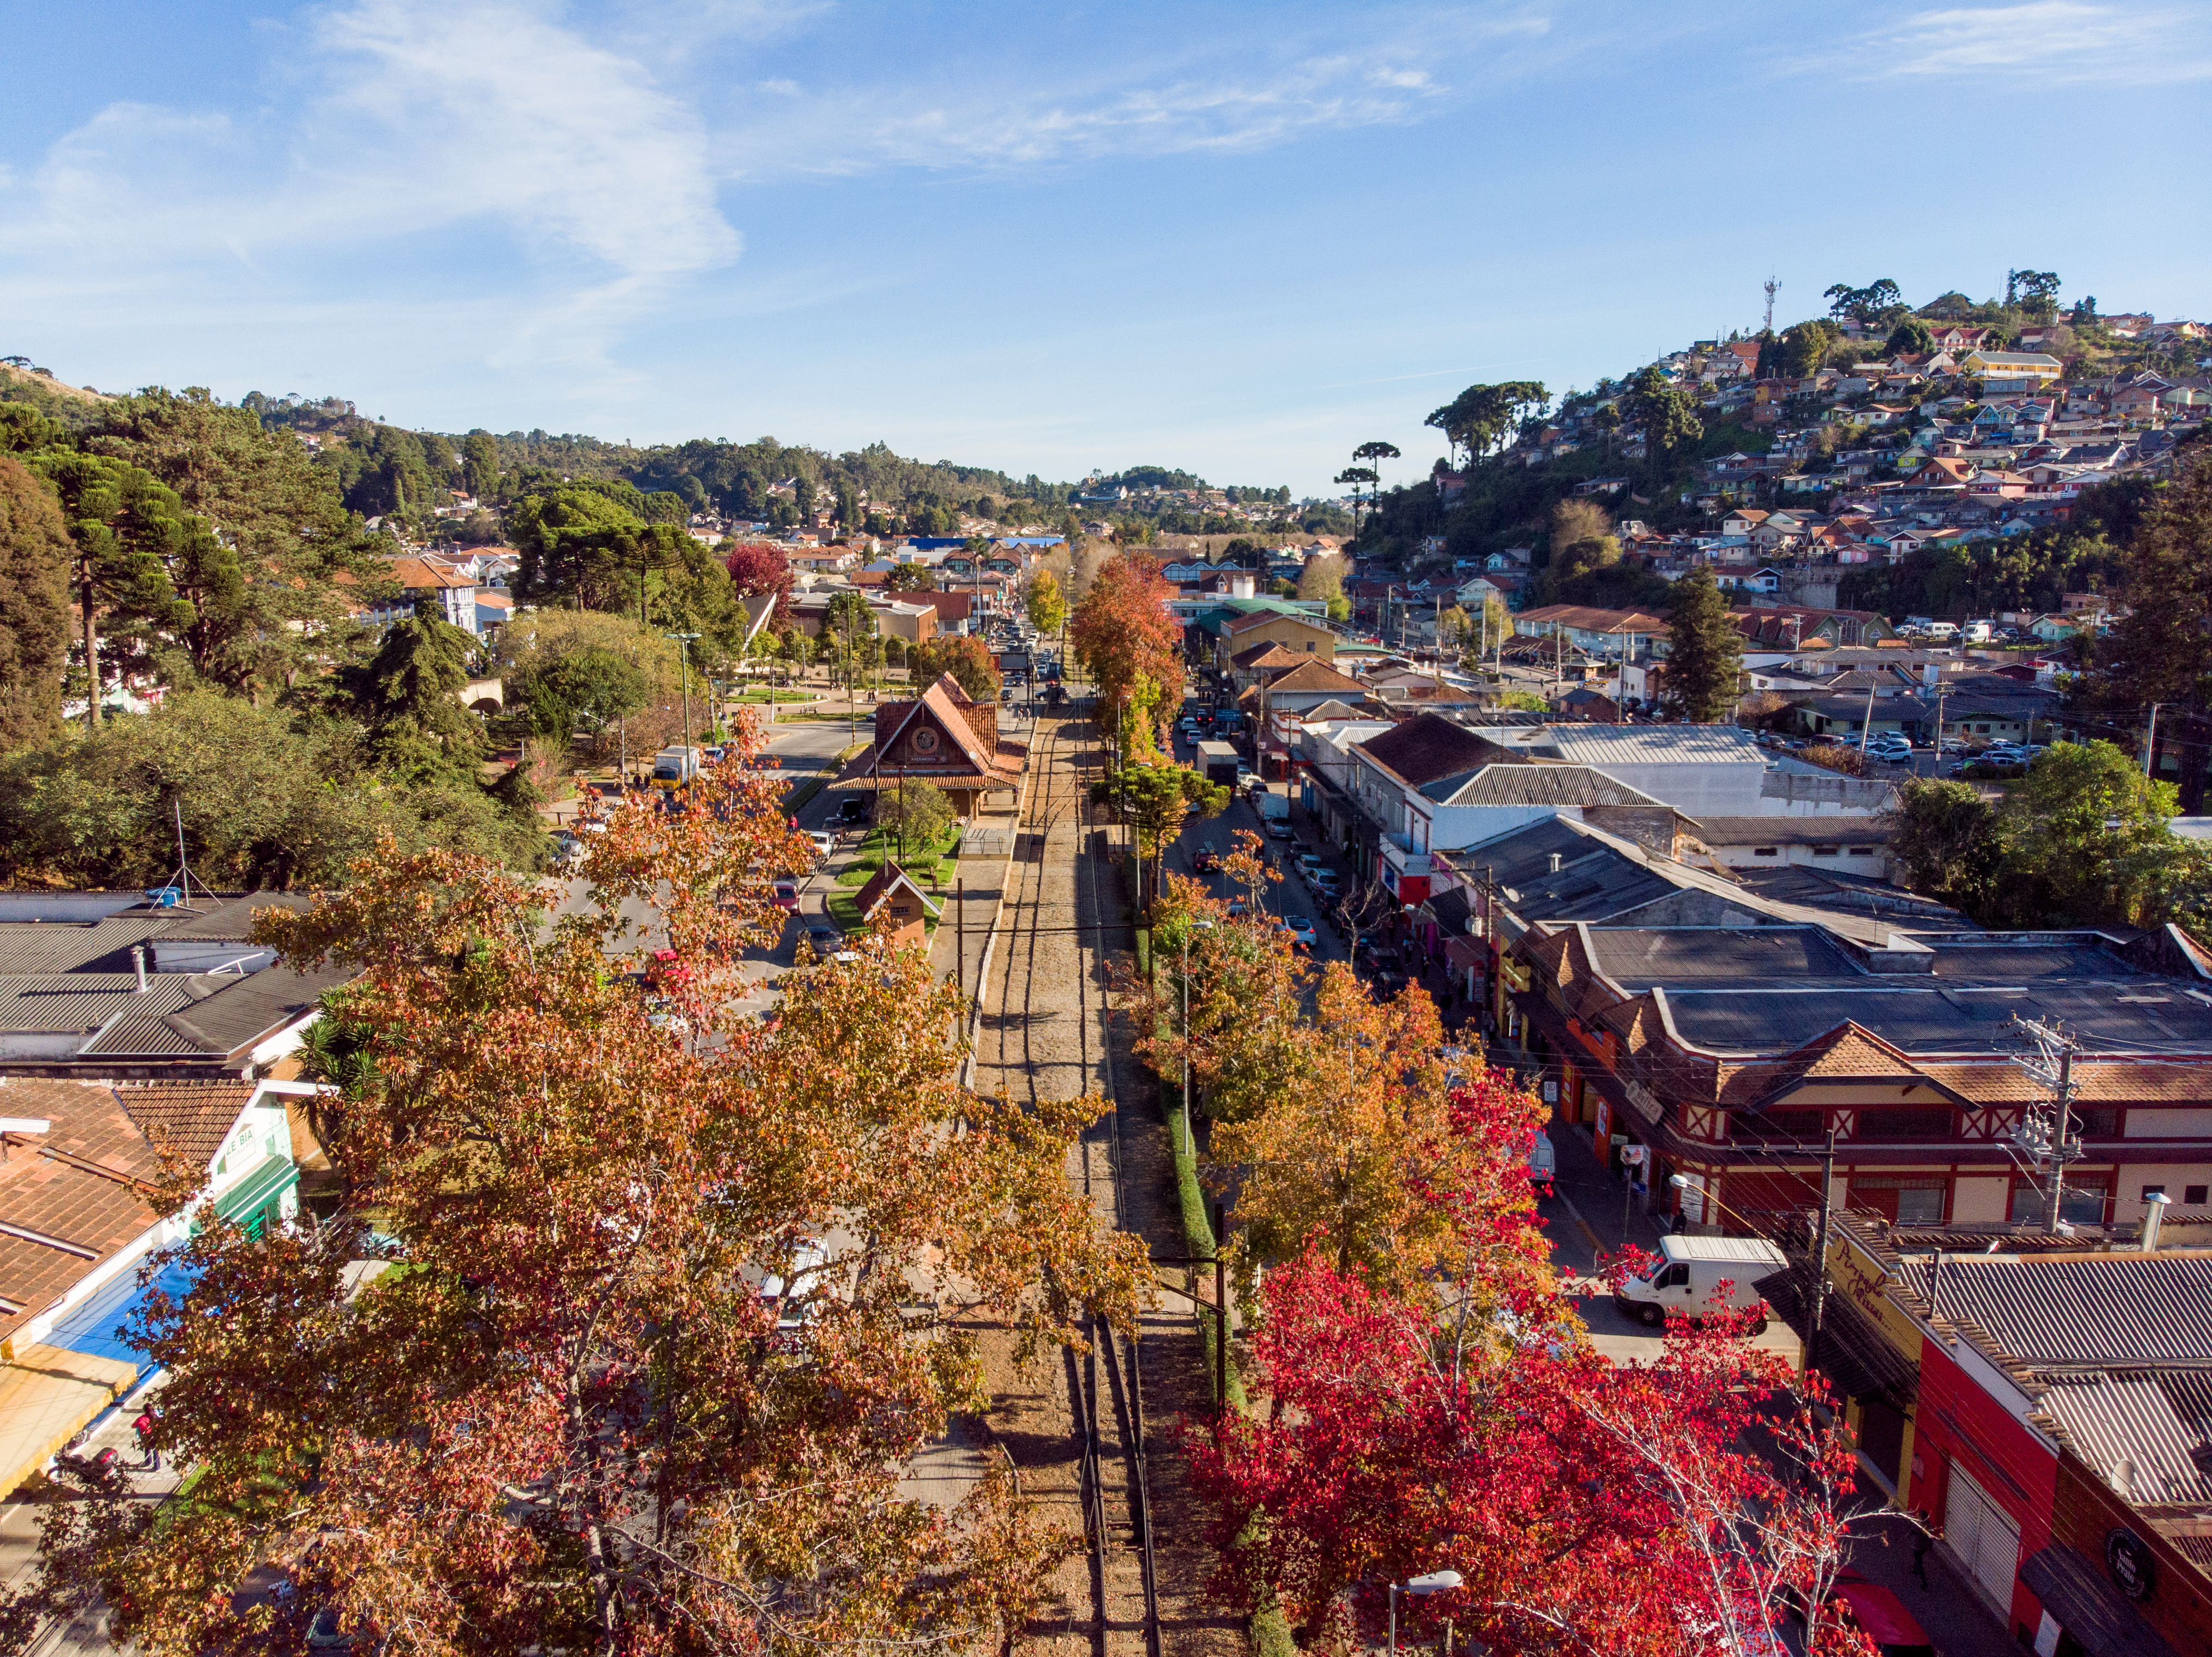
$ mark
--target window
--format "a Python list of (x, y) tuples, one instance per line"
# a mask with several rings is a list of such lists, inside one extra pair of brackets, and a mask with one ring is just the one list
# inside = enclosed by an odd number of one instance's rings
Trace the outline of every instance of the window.
[(1870, 856), (1876, 854), (1876, 848), (1873, 846), (1853, 846), (1849, 849), (1849, 855), (1855, 856)]
[[(2070, 1178), (2063, 1192), (2060, 1217), (2064, 1221), (2079, 1224), (2100, 1225), (2104, 1222), (2109, 1188), (2102, 1180), (2077, 1182)], [(2010, 1205), (2010, 1218), (2015, 1222), (2039, 1221), (2045, 1213), (2047, 1197), (2033, 1181), (2023, 1179), (2015, 1182)]]
[(2208, 1191), (2212, 1189), (2203, 1184), (2185, 1185), (2183, 1204), (2191, 1207), (2199, 1207), (2206, 1205), (2208, 1201)]
[(2155, 1197), (2164, 1197), (2166, 1189), (2163, 1184), (2144, 1185), (2141, 1189), (2140, 1200), (2147, 1203)]
[(1942, 1176), (1853, 1176), (1850, 1181), (1847, 1201), (1850, 1208), (1873, 1211), (1899, 1225), (1928, 1225), (1942, 1223), (1948, 1181)]
[(2075, 1131), (2083, 1137), (2112, 1138), (2119, 1136), (2121, 1113), (2118, 1109), (2107, 1107), (2077, 1111), (2074, 1112)]
[(1767, 1137), (1803, 1142), (1820, 1138), (1826, 1132), (1825, 1113), (1818, 1109), (1773, 1110), (1743, 1120), (1746, 1127)]
[(1778, 848), (1771, 846), (1753, 848), (1753, 856), (1757, 857), (1776, 857), (1778, 854)]
[(1841, 849), (1838, 845), (1815, 845), (1813, 849), (1813, 855), (1817, 857), (1832, 857), (1838, 856)]

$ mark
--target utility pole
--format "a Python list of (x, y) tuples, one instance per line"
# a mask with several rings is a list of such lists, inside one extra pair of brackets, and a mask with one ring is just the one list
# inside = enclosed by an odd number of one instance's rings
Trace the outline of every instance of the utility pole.
[(2162, 704), (2154, 703), (2151, 707), (2144, 753), (2144, 775), (2147, 780), (2153, 779), (2155, 750), (2155, 732), (2157, 716)]
[(688, 654), (690, 643), (699, 637), (698, 634), (678, 632), (665, 636), (679, 642), (679, 656), (682, 666), (684, 746), (688, 749), (691, 744), (691, 726), (688, 673)]
[(1875, 685), (1869, 684), (1867, 704), (1859, 744), (1859, 751), (1863, 762), (1866, 752), (1870, 734), (1871, 722), (1876, 692)]
[(2044, 1179), (2044, 1228), (2057, 1235), (2062, 1223), (2065, 1167), (2084, 1154), (2072, 1128), (2072, 1105), (2076, 1091), (2072, 1068), (2080, 1043), (2057, 1024), (2020, 1018), (2016, 1014), (2012, 1022), (2035, 1044), (2035, 1057), (2016, 1057), (2013, 1061), (2050, 1091), (2046, 1101), (2026, 1112), (2014, 1141), (2035, 1164)]
[(1801, 1372), (1811, 1371), (1814, 1365), (1823, 1322), (1827, 1285), (1826, 1268), (1832, 1216), (1832, 1197), (1837, 1133), (1832, 1125), (1827, 1131), (1823, 1157), (1819, 1211), (1813, 1265), (1813, 1300), (1806, 1341), (1801, 1361)]

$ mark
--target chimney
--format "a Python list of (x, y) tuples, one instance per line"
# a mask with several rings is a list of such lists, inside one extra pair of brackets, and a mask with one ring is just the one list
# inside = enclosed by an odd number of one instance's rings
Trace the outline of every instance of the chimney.
[(1555, 874), (1560, 872), (1563, 867), (1563, 854), (1555, 851), (1549, 855), (1549, 871)]
[(2143, 1252), (2154, 1252), (2160, 1246), (2164, 1217), (2170, 1200), (2163, 1191), (2154, 1191), (2146, 1196), (2144, 1217), (2142, 1225), (2141, 1248)]
[(1932, 688), (1939, 683), (1941, 670), (1941, 663), (1933, 661), (1923, 663), (1923, 681), (1924, 685)]
[(143, 944), (132, 944), (130, 951), (137, 977), (136, 993), (145, 993), (149, 987), (146, 971), (145, 952)]

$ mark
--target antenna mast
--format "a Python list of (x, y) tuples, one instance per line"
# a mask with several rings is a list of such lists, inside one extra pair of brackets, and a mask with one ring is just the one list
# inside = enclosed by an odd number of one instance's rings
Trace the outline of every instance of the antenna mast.
[(1780, 283), (1778, 278), (1771, 276), (1764, 282), (1765, 306), (1764, 333), (1768, 338), (1771, 338), (1775, 297)]
[(214, 902), (216, 894), (189, 869), (181, 819), (181, 798), (173, 795), (173, 816), (179, 862), (176, 871), (164, 886), (149, 890), (147, 896), (164, 907), (189, 909), (193, 886), (197, 883), (202, 895)]
[(2034, 1057), (2018, 1056), (2012, 1061), (2049, 1090), (2047, 1098), (2027, 1108), (2013, 1142), (2033, 1165), (2045, 1202), (2044, 1229), (2055, 1234), (2060, 1231), (2065, 1166), (2083, 1157), (2083, 1148), (2074, 1130), (2072, 1106), (2077, 1089), (2072, 1074), (2080, 1044), (2059, 1025), (2021, 1018), (2015, 1014), (2012, 1023), (2034, 1043)]

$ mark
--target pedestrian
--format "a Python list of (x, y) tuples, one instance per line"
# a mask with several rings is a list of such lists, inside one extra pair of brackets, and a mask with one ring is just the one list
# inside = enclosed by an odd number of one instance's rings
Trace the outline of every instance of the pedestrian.
[(1915, 1513), (1921, 1527), (1915, 1539), (1911, 1569), (1925, 1592), (1930, 1587), (1925, 1568), (1925, 1562), (1936, 1538), (1936, 1532), (1926, 1509), (1919, 1509)]
[(137, 1471), (152, 1472), (160, 1471), (161, 1460), (158, 1450), (151, 1442), (154, 1418), (149, 1410), (142, 1413), (132, 1422), (132, 1429), (141, 1453), (141, 1464)]

